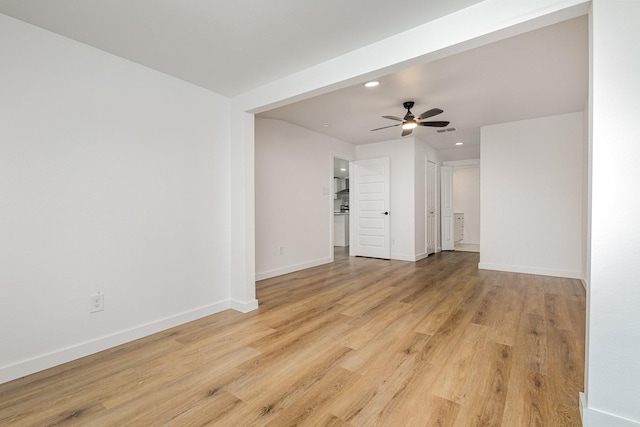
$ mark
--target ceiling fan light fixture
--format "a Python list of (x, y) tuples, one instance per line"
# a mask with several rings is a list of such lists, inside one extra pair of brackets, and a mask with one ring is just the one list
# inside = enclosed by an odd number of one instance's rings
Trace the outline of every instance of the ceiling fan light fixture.
[(409, 120), (402, 124), (402, 129), (407, 130), (413, 129), (417, 127), (418, 126), (416, 121), (414, 120)]
[[(406, 136), (411, 134), (413, 130), (419, 126), (436, 127), (445, 127), (449, 125), (450, 121), (422, 121), (425, 119), (435, 116), (444, 112), (441, 108), (433, 108), (424, 112), (418, 116), (414, 116), (410, 109), (414, 106), (414, 101), (407, 101), (403, 103), (403, 107), (407, 110), (404, 118), (395, 116), (386, 115), (381, 117), (383, 118), (393, 120), (399, 123), (387, 126), (371, 129), (371, 131), (375, 131), (400, 126), (402, 130), (401, 136)], [(446, 132), (445, 128), (437, 131), (440, 132)]]

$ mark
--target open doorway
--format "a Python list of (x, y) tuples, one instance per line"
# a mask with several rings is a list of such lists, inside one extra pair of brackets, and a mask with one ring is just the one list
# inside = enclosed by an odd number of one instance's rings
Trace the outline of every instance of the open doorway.
[(442, 249), (471, 252), (480, 252), (480, 162), (478, 158), (469, 160), (444, 162), (441, 171), (442, 228)]
[(332, 232), (331, 241), (333, 242), (334, 256), (334, 260), (336, 252), (341, 254), (348, 253), (349, 241), (350, 236), (349, 233), (349, 160), (334, 155), (333, 160), (332, 216)]
[(475, 252), (480, 252), (480, 168), (479, 159), (462, 162), (458, 162), (453, 168), (452, 174), (453, 182), (454, 238), (454, 250), (458, 251)]

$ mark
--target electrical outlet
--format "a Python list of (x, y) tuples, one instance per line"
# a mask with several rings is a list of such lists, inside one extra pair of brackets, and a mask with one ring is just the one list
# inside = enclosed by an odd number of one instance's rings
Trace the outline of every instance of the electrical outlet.
[(279, 252), (278, 252), (280, 256), (284, 255), (284, 247), (282, 246), (279, 247)]
[(90, 313), (94, 313), (96, 312), (103, 311), (104, 309), (104, 293), (99, 292), (90, 296)]

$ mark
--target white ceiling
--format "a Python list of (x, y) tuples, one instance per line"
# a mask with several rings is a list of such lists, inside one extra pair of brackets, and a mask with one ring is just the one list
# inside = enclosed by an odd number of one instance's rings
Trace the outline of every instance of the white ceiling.
[[(478, 158), (481, 126), (584, 110), (588, 94), (588, 24), (586, 15), (533, 31), (379, 78), (380, 86), (369, 89), (360, 84), (262, 113), (261, 117), (280, 119), (355, 144), (363, 144), (399, 138), (402, 130), (398, 127), (372, 132), (371, 129), (394, 124), (391, 120), (381, 118), (382, 114), (404, 117), (403, 101), (416, 101), (412, 112), (417, 115), (436, 106), (445, 112), (427, 120), (447, 120), (458, 130), (439, 134), (435, 128), (420, 127), (413, 131), (416, 137), (426, 141), (437, 150), (454, 150), (444, 153), (449, 161), (457, 157), (468, 158), (474, 147)], [(457, 147), (454, 142), (464, 142), (463, 148)]]
[(312, 1), (288, 0), (0, 0), (0, 12), (182, 79), (229, 97), (234, 96), (338, 56), (480, 2), (480, 0), (405, 0), (390, 7), (389, 0), (332, 0)]
[[(0, 12), (182, 79), (224, 95), (231, 97), (479, 2), (475, 0), (406, 0), (399, 6), (390, 7), (387, 0), (325, 0), (318, 2), (294, 0), (254, 0), (232, 1), (210, 0), (0, 0)], [(431, 120), (447, 120), (458, 130), (440, 134), (433, 128), (419, 127), (413, 134), (440, 150), (445, 160), (479, 157), (479, 126), (583, 110), (588, 96), (588, 23), (584, 16), (378, 78), (380, 85), (372, 90), (356, 85), (265, 112), (258, 116), (281, 119), (354, 144), (361, 144), (399, 138), (399, 127), (372, 132), (373, 128), (394, 124), (380, 115), (404, 116), (403, 101), (415, 101), (414, 115), (438, 106), (446, 112)], [(455, 148), (455, 141), (464, 141), (464, 146)]]

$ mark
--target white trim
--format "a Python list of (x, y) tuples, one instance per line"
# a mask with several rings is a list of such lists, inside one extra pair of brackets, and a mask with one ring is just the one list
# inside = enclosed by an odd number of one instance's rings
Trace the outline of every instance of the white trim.
[(584, 427), (599, 427), (603, 426), (610, 427), (640, 427), (640, 422), (631, 420), (607, 413), (596, 410), (588, 407), (586, 401), (586, 397), (584, 393), (579, 393), (580, 410), (582, 421)]
[(480, 159), (468, 159), (468, 160), (446, 161), (443, 162), (443, 166), (461, 167), (462, 166), (480, 166)]
[(255, 279), (257, 281), (263, 280), (278, 276), (305, 269), (325, 264), (331, 263), (335, 260), (333, 257), (329, 257), (298, 264), (284, 267), (256, 274)]
[(247, 302), (243, 302), (231, 299), (229, 300), (230, 308), (236, 311), (243, 313), (247, 313), (254, 310), (258, 308), (258, 300), (256, 299)]
[(417, 254), (415, 257), (415, 261), (419, 261), (428, 257), (428, 253), (426, 251), (420, 254)]
[[(330, 176), (331, 178), (329, 182), (329, 210), (330, 218), (329, 253), (331, 258), (331, 262), (333, 262), (334, 244), (334, 206), (333, 191), (334, 165), (335, 159), (344, 160), (350, 163), (355, 160), (355, 156), (342, 153), (335, 151), (330, 151), (331, 160), (330, 169)], [(349, 179), (351, 172), (351, 167), (349, 167)], [(346, 226), (348, 227), (351, 225), (347, 222)], [(257, 279), (258, 275), (256, 275), (256, 280), (263, 280), (261, 279)]]
[[(230, 300), (226, 300), (172, 316), (171, 316), (98, 338), (38, 356), (13, 364), (0, 367), (0, 384), (28, 375), (81, 358), (93, 354), (178, 326), (192, 321), (218, 313), (227, 309), (232, 308)], [(257, 307), (257, 300), (255, 306)]]
[(478, 263), (478, 269), (501, 271), (548, 276), (568, 278), (577, 279), (581, 279), (581, 273), (578, 271), (560, 270), (545, 268), (527, 266), (505, 265), (485, 263)]
[(416, 261), (424, 258), (428, 256), (428, 227), (427, 223), (428, 213), (428, 199), (427, 195), (428, 183), (428, 162), (433, 163), (435, 168), (435, 178), (433, 183), (435, 219), (434, 254), (438, 252), (438, 247), (441, 233), (440, 212), (440, 187), (439, 183), (440, 177), (440, 169), (441, 165), (436, 161), (431, 159), (428, 155), (424, 155), (424, 228), (425, 255), (419, 254), (416, 257)]
[(413, 262), (417, 261), (417, 259), (415, 255), (395, 254), (391, 253), (390, 258), (392, 260), (406, 261)]

